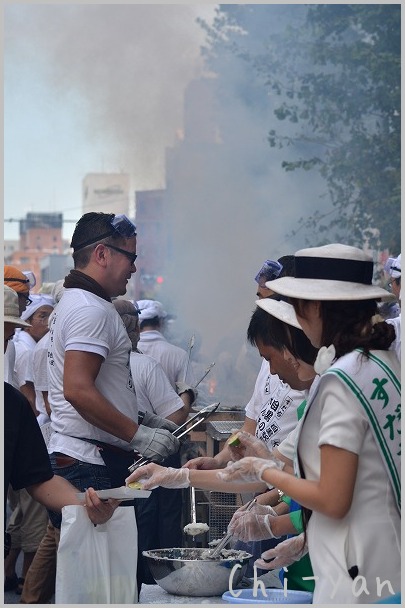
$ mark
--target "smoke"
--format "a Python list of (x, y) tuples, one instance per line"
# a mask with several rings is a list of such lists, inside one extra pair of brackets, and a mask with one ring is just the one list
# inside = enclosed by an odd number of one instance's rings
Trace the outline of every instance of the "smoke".
[[(207, 361), (215, 359), (219, 362), (210, 374), (217, 383), (216, 396), (224, 403), (245, 403), (249, 400), (260, 363), (254, 348), (246, 345), (246, 331), (255, 305), (257, 285), (253, 279), (265, 259), (277, 259), (283, 255), (292, 254), (305, 244), (299, 232), (294, 238), (287, 238), (300, 219), (318, 206), (323, 184), (312, 174), (286, 173), (281, 166), (287, 152), (270, 148), (266, 135), (271, 128), (275, 128), (274, 106), (259, 76), (254, 77), (251, 66), (233, 57), (220, 56), (217, 61), (218, 77), (205, 78), (194, 82), (186, 89), (184, 138), (167, 153), (167, 189), (170, 232), (172, 240), (172, 255), (168, 261), (162, 295), (174, 308), (181, 324), (188, 328), (188, 335), (196, 330), (202, 333), (201, 359)], [(271, 21), (269, 7), (262, 7), (272, 28), (280, 27), (280, 19)], [(267, 38), (263, 36), (262, 45), (264, 50)]]
[(88, 171), (127, 172), (132, 176), (134, 189), (150, 189), (164, 186), (164, 148), (173, 142), (175, 131), (182, 127), (182, 110), (184, 89), (188, 82), (201, 73), (200, 45), (203, 41), (203, 32), (195, 22), (197, 15), (209, 20), (215, 5), (149, 5), (145, 4), (43, 5), (9, 5), (5, 10), (5, 39), (6, 59), (13, 67), (13, 73), (9, 70), (9, 86), (24, 74), (29, 65), (39, 80), (46, 82), (49, 96), (47, 100), (49, 104), (68, 105), (75, 110), (78, 142), (83, 136), (97, 151), (103, 167), (93, 167)]
[[(298, 220), (318, 204), (320, 189), (312, 175), (286, 174), (281, 167), (282, 153), (269, 147), (266, 135), (274, 123), (273, 107), (263, 90), (263, 84), (241, 60), (226, 58), (217, 78), (207, 68), (199, 51), (206, 32), (195, 23), (197, 15), (210, 22), (216, 5), (16, 5), (5, 8), (5, 56), (9, 87), (17, 86), (32, 64), (38, 81), (47, 85), (49, 106), (66, 104), (74, 109), (78, 155), (83, 141), (92, 146), (103, 162), (101, 167), (93, 165), (84, 172), (125, 172), (131, 174), (133, 190), (166, 188), (166, 223), (170, 231), (171, 247), (164, 271), (165, 279), (159, 298), (169, 312), (176, 315), (175, 330), (178, 342), (184, 347), (193, 332), (197, 337), (192, 357), (197, 377), (212, 360), (217, 362), (209, 377), (218, 385), (214, 398), (220, 397), (222, 404), (247, 404), (261, 362), (255, 349), (246, 346), (246, 329), (255, 304), (256, 285), (254, 277), (265, 259), (293, 253), (304, 243), (286, 237)], [(256, 45), (265, 47), (265, 35), (280, 25), (277, 20), (267, 22), (263, 19)], [(62, 155), (61, 162), (70, 163)]]

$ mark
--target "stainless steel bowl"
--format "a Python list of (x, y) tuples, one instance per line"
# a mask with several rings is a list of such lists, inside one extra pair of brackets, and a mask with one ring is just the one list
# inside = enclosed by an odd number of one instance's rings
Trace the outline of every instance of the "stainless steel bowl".
[(235, 589), (245, 573), (251, 554), (241, 551), (225, 552), (226, 557), (211, 559), (203, 556), (207, 554), (207, 549), (201, 548), (173, 548), (144, 551), (143, 554), (146, 558), (151, 572), (157, 584), (170, 594), (195, 597), (202, 596), (214, 596), (221, 595), (230, 588)]

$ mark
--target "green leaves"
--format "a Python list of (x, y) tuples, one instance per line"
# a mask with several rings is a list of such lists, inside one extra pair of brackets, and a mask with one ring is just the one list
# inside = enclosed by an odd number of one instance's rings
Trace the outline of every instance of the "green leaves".
[(367, 242), (396, 254), (400, 251), (401, 99), (401, 4), (358, 4), (352, 5), (326, 4), (283, 7), (276, 5), (219, 5), (218, 18), (211, 32), (211, 65), (221, 78), (224, 45), (242, 62), (254, 70), (256, 81), (247, 69), (249, 84), (255, 81), (254, 95), (273, 107), (274, 122), (266, 126), (269, 147), (286, 149), (286, 157), (282, 164), (284, 171), (318, 171), (324, 180), (331, 205), (309, 217), (302, 218), (294, 232), (305, 232), (309, 244), (314, 245), (323, 240), (326, 235), (359, 245)]

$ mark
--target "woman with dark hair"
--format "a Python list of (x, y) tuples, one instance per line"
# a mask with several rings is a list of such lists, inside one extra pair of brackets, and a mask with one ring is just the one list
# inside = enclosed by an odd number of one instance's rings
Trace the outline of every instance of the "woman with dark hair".
[(371, 603), (400, 591), (400, 369), (397, 357), (389, 348), (395, 336), (393, 328), (385, 322), (376, 322), (377, 301), (393, 297), (388, 292), (372, 284), (373, 262), (362, 250), (339, 244), (300, 250), (295, 254), (296, 276), (272, 280), (272, 290), (290, 298), (299, 324), (313, 345), (320, 349), (314, 366), (320, 378), (309, 398), (299, 426), (294, 461), (295, 476), (290, 474), (271, 461), (256, 457), (244, 458), (218, 474), (229, 482), (261, 480), (285, 492), (305, 508), (308, 516), (305, 534), (315, 578), (314, 603)]

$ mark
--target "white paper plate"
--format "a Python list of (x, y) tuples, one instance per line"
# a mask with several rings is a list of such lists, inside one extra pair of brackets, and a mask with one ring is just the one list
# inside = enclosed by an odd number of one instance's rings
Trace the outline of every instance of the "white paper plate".
[[(101, 490), (96, 490), (97, 494), (101, 499), (105, 499), (112, 498), (122, 500), (132, 500), (135, 498), (148, 498), (152, 492), (148, 490), (139, 490), (131, 488), (124, 486), (121, 487)], [(76, 494), (80, 500), (84, 499), (85, 493), (84, 492)]]
[(233, 593), (241, 594), (235, 597), (228, 591), (222, 595), (222, 599), (231, 603), (240, 603), (249, 604), (253, 603), (280, 604), (312, 604), (312, 593), (310, 592), (295, 590), (287, 590), (286, 595), (285, 594), (284, 589), (266, 589), (265, 591), (267, 596), (266, 598), (259, 587), (256, 591), (256, 598), (253, 594), (254, 589), (237, 589), (233, 590)]

